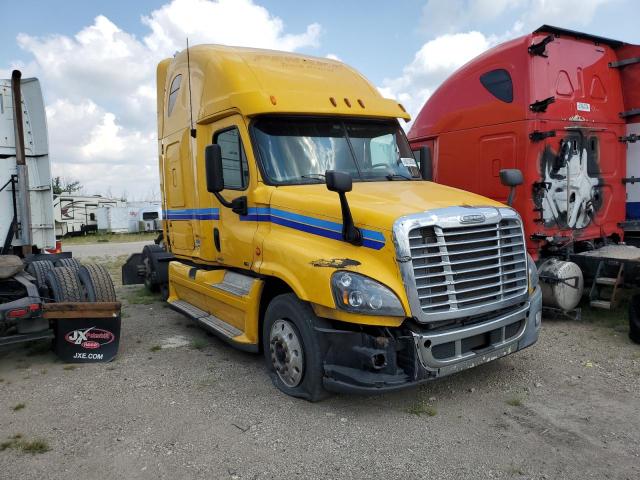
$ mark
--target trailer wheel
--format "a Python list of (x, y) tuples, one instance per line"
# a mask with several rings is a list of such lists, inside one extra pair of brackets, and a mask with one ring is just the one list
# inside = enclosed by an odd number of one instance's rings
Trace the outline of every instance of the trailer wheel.
[(329, 395), (322, 386), (323, 369), (321, 351), (317, 335), (314, 326), (322, 321), (315, 314), (309, 305), (299, 300), (295, 294), (290, 293), (277, 296), (270, 303), (266, 310), (262, 336), (265, 362), (270, 375), (275, 386), (283, 392), (289, 395), (306, 399), (312, 402), (319, 401)]
[(54, 269), (54, 265), (52, 261), (46, 260), (45, 260), (31, 262), (27, 267), (27, 272), (33, 276), (36, 281), (36, 285), (41, 296), (45, 297), (45, 298), (49, 297), (50, 292), (46, 282), (46, 275), (49, 271)]
[(65, 267), (73, 269), (77, 272), (79, 270), (81, 265), (79, 261), (73, 258), (64, 258), (56, 261), (55, 264), (56, 267)]
[(116, 295), (113, 283), (110, 275), (104, 266), (95, 264), (84, 264), (79, 267), (78, 274), (79, 280), (85, 291), (87, 301), (92, 302), (116, 302)]
[(629, 307), (629, 325), (630, 327), (629, 336), (632, 341), (640, 344), (640, 295), (634, 295), (631, 299)]
[(77, 271), (69, 267), (56, 267), (46, 273), (46, 282), (49, 288), (51, 295), (55, 302), (81, 302), (85, 301), (83, 289), (79, 279)]

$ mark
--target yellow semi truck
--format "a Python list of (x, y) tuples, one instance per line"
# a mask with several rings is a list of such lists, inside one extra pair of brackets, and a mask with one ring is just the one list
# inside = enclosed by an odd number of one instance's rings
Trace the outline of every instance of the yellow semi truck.
[(402, 105), (383, 97), (362, 75), (342, 62), (282, 52), (211, 45), (195, 46), (159, 63), (157, 73), (158, 146), (164, 219), (162, 240), (130, 258), (123, 268), (124, 284), (143, 283), (162, 291), (170, 305), (239, 349), (263, 353), (274, 384), (285, 393), (315, 401), (330, 391), (368, 393), (400, 389), (487, 362), (527, 347), (537, 340), (541, 319), (541, 298), (535, 266), (525, 251), (521, 219), (513, 209), (478, 195), (428, 182), (428, 157), (417, 163), (397, 119), (410, 120)]

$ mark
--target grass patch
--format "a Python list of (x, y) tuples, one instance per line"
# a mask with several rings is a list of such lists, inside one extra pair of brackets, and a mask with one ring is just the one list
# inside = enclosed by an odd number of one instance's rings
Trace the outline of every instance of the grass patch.
[(75, 236), (65, 237), (62, 241), (63, 245), (75, 245), (101, 243), (121, 243), (147, 241), (152, 242), (158, 236), (158, 232), (140, 232), (142, 233), (118, 234), (101, 234), (99, 233), (89, 234), (82, 236)]
[(76, 369), (77, 367), (74, 365), (65, 365), (63, 368), (63, 370), (67, 371), (71, 371)]
[(43, 439), (35, 439), (30, 441), (23, 439), (22, 434), (16, 434), (8, 440), (0, 443), (0, 451), (11, 449), (17, 450), (23, 453), (32, 455), (45, 453), (51, 450), (47, 441)]
[(150, 347), (149, 351), (152, 352), (157, 352), (161, 350), (163, 348), (159, 345), (155, 345), (151, 347)]
[(622, 333), (628, 331), (628, 315), (629, 301), (634, 294), (640, 293), (638, 290), (626, 289), (619, 289), (617, 294), (619, 299), (617, 307), (613, 310), (609, 310), (593, 308), (589, 306), (588, 300), (585, 300), (580, 306), (582, 310), (582, 320), (604, 328), (609, 328)]
[(154, 303), (158, 300), (158, 297), (147, 289), (146, 287), (142, 287), (129, 293), (127, 300), (129, 304), (141, 304), (146, 305)]
[(418, 416), (425, 415), (432, 417), (437, 415), (437, 410), (434, 406), (423, 400), (415, 403), (407, 408), (405, 411), (410, 414)]
[(514, 407), (519, 407), (523, 405), (523, 401), (521, 398), (517, 397), (513, 397), (505, 401), (507, 404)]
[(13, 407), (13, 411), (19, 411), (25, 408), (26, 406), (26, 404), (24, 403), (19, 403)]
[(205, 339), (201, 338), (196, 338), (198, 339), (194, 339), (189, 346), (193, 349), (201, 350), (208, 346), (209, 342)]

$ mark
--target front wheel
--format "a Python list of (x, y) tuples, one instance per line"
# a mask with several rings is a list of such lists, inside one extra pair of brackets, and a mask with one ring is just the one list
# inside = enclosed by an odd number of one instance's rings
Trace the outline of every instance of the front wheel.
[(321, 348), (314, 326), (322, 322), (314, 313), (310, 306), (298, 299), (295, 294), (290, 293), (277, 296), (271, 302), (267, 308), (263, 325), (263, 346), (265, 362), (270, 375), (275, 386), (283, 392), (292, 396), (306, 399), (313, 402), (321, 400), (327, 396), (327, 392), (323, 389), (322, 382), (323, 373)]
[(640, 295), (634, 295), (631, 299), (629, 307), (629, 325), (630, 329), (629, 334), (630, 339), (634, 342), (640, 344)]

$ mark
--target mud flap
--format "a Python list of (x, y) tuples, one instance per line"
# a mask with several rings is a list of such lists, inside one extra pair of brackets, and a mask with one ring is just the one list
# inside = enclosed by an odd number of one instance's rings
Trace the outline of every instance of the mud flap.
[(53, 319), (54, 343), (54, 351), (61, 360), (68, 363), (85, 363), (108, 362), (114, 359), (119, 348), (121, 325), (120, 304), (116, 302), (99, 302), (94, 303), (57, 303), (45, 304), (45, 318)]
[(121, 326), (121, 318), (118, 316), (114, 318), (77, 319), (60, 319), (55, 322), (54, 331), (55, 335), (54, 350), (57, 356), (66, 363), (83, 363), (106, 362), (113, 360), (118, 352)]

